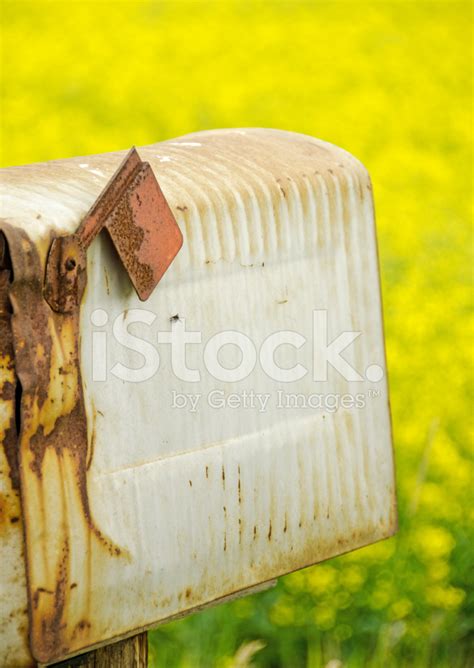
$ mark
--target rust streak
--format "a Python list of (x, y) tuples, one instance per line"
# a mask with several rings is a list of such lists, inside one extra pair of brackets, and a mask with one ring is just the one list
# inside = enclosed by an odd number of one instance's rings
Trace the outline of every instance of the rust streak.
[[(83, 610), (82, 619), (86, 621), (88, 613), (87, 582), (71, 581), (71, 540), (74, 535), (74, 551), (81, 550), (89, 564), (91, 557), (91, 539), (96, 540), (111, 557), (130, 558), (127, 552), (104, 534), (94, 520), (88, 497), (87, 472), (93, 454), (94, 432), (89, 445), (79, 357), (79, 307), (65, 313), (54, 312), (43, 298), (41, 261), (38, 252), (24, 235), (16, 231), (9, 240), (15, 267), (15, 278), (9, 291), (13, 312), (12, 322), (14, 357), (18, 376), (22, 386), (19, 479), (27, 510), (25, 516), (30, 606), (30, 631), (34, 656), (41, 662), (50, 662), (74, 650), (75, 642), (83, 644), (83, 636), (88, 628), (70, 628), (71, 590), (75, 590), (74, 609)], [(13, 474), (18, 485), (18, 471), (15, 467), (15, 457), (10, 453)], [(14, 387), (1, 388), (2, 401), (6, 393), (12, 395)], [(74, 534), (70, 535), (70, 526), (75, 526)], [(51, 484), (55, 490), (57, 496), (51, 494)], [(1, 336), (2, 345), (9, 337)]]

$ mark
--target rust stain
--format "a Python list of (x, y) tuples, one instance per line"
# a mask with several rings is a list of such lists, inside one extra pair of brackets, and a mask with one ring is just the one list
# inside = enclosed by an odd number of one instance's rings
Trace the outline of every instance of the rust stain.
[[(12, 326), (15, 364), (22, 389), (21, 408), (21, 429), (19, 441), (19, 478), (24, 498), (27, 552), (27, 563), (30, 603), (30, 637), (35, 658), (42, 662), (52, 661), (74, 650), (75, 642), (82, 646), (88, 626), (69, 628), (72, 619), (71, 606), (83, 609), (82, 620), (88, 619), (87, 581), (79, 589), (76, 582), (71, 582), (70, 527), (84, 527), (82, 552), (90, 563), (92, 539), (112, 557), (130, 559), (129, 555), (102, 532), (95, 522), (89, 502), (87, 476), (93, 455), (94, 429), (89, 444), (79, 359), (79, 307), (67, 313), (53, 312), (43, 297), (41, 261), (37, 250), (22, 233), (15, 231), (9, 238), (15, 269), (15, 279), (10, 288), (10, 297), (13, 308)], [(18, 468), (15, 457), (10, 453), (12, 479), (18, 484)], [(50, 485), (58, 486), (59, 497), (51, 500)], [(47, 568), (37, 570), (42, 559)], [(2, 396), (8, 391), (12, 393), (12, 388), (2, 388)], [(78, 592), (72, 602), (70, 591)]]
[(19, 491), (19, 474), (17, 454), (17, 437), (15, 419), (16, 380), (15, 371), (13, 337), (11, 329), (11, 311), (9, 299), (10, 271), (6, 269), (2, 270), (0, 264), (0, 405), (5, 418), (0, 424), (0, 438), (8, 465), (10, 478), (13, 490)]
[(86, 467), (87, 472), (90, 468), (92, 463), (95, 447), (96, 439), (96, 427), (97, 415), (101, 413), (95, 409), (94, 406), (92, 416), (92, 425), (90, 438), (88, 441), (88, 449)]
[(142, 300), (146, 300), (156, 286), (154, 270), (151, 263), (142, 261), (140, 250), (145, 243), (145, 230), (135, 224), (133, 199), (122, 198), (111, 214), (112, 223), (107, 228), (114, 244)]
[[(29, 467), (41, 480), (44, 457), (47, 451), (53, 450), (60, 461), (67, 453), (74, 464), (77, 485), (84, 515), (89, 527), (112, 553), (119, 554), (120, 550), (104, 537), (93, 521), (88, 502), (86, 472), (90, 462), (87, 457), (88, 449), (87, 425), (80, 370), (78, 345), (79, 337), (79, 309), (70, 314), (53, 314), (41, 297), (41, 285), (37, 279), (13, 284), (11, 293), (16, 316), (13, 327), (15, 339), (19, 341), (28, 340), (29, 346), (18, 346), (16, 352), (17, 366), (23, 389), (21, 444), (28, 444), (29, 458)], [(26, 261), (37, 270), (36, 276), (40, 276), (39, 259), (34, 248), (30, 246)]]
[[(7, 656), (13, 651), (28, 665), (32, 664), (28, 640), (28, 611), (24, 606), (26, 602), (26, 574), (24, 568), (24, 554), (23, 531), (20, 497), (20, 483), (18, 453), (18, 439), (16, 413), (17, 391), (17, 381), (15, 367), (13, 337), (11, 326), (12, 312), (9, 293), (13, 275), (9, 250), (4, 234), (0, 230), (0, 478), (2, 478), (2, 491), (0, 495), (0, 559), (3, 581), (2, 585), (3, 595), (2, 608), (6, 617), (2, 622), (2, 645), (0, 655)], [(13, 563), (8, 559), (9, 551), (16, 549), (18, 561)], [(7, 564), (2, 563), (5, 554), (7, 558)]]
[(106, 267), (104, 267), (104, 271), (105, 283), (107, 295), (110, 295), (110, 290), (108, 273), (106, 269)]
[(85, 619), (81, 619), (75, 626), (72, 634), (72, 638), (75, 639), (79, 636), (87, 634), (87, 631), (92, 628), (92, 623)]
[(5, 495), (0, 493), (0, 530), (3, 524), (5, 524), (6, 519), (7, 515), (7, 509), (6, 511), (7, 501)]
[[(62, 635), (61, 631), (65, 629), (66, 623), (63, 618), (66, 601), (68, 575), (69, 555), (69, 543), (67, 537), (63, 544), (61, 557), (59, 563), (56, 584), (54, 591), (50, 591), (42, 588), (36, 589), (37, 596), (33, 602), (34, 608), (39, 609), (41, 634), (42, 654), (48, 656), (61, 655), (67, 653), (68, 649), (68, 645)], [(34, 635), (35, 629), (33, 626), (32, 632)]]
[(282, 179), (278, 178), (276, 180), (278, 184), (278, 186), (280, 190), (283, 195), (283, 196), (285, 199), (287, 195), (285, 190), (281, 184), (281, 180)]

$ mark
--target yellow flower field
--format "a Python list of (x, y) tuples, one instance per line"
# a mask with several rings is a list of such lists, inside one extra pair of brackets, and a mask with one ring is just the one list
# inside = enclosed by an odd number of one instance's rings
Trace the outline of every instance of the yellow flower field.
[(472, 349), (471, 197), (472, 159), (471, 6), (469, 2), (392, 0), (385, 2), (337, 1), (162, 1), (2, 0), (2, 118), (0, 144), (2, 166), (105, 151), (153, 142), (200, 129), (235, 126), (278, 127), (314, 135), (347, 148), (367, 165), (373, 180), (378, 225), (399, 496), (400, 530), (395, 538), (281, 579), (276, 589), (175, 622), (150, 634), (152, 665), (190, 667), (253, 665), (269, 667), (470, 666), (474, 664), (473, 634)]

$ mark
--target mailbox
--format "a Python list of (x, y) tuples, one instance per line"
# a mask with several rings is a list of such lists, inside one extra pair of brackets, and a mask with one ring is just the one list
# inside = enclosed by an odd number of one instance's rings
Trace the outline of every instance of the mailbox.
[(268, 586), (276, 577), (390, 536), (396, 529), (395, 485), (372, 190), (367, 170), (346, 151), (311, 137), (275, 130), (246, 129), (203, 132), (134, 150), (3, 169), (0, 254), (0, 664), (15, 666), (54, 662), (236, 596)]

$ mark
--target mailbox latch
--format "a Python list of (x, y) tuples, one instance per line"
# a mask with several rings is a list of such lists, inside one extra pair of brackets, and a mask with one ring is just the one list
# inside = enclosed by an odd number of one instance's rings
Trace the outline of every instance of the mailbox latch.
[(136, 149), (132, 148), (114, 175), (84, 218), (74, 234), (54, 239), (49, 250), (45, 278), (44, 295), (53, 310), (64, 313), (70, 312), (78, 307), (86, 284), (86, 254), (88, 248), (103, 227), (107, 230), (138, 295), (142, 302), (148, 298), (182, 246), (182, 234), (149, 163), (141, 160)]

